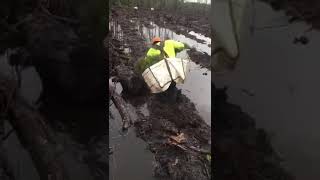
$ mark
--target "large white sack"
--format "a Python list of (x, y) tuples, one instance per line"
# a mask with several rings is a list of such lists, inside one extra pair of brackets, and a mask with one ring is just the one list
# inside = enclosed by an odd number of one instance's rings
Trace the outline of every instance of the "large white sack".
[[(142, 73), (142, 75), (146, 83), (151, 91), (151, 93), (158, 93), (166, 91), (169, 87), (172, 81), (166, 64), (165, 60), (162, 60), (147, 69)], [(186, 75), (189, 71), (189, 60), (178, 58), (167, 58), (167, 60), (172, 77), (172, 79), (178, 84), (183, 84), (186, 78)]]

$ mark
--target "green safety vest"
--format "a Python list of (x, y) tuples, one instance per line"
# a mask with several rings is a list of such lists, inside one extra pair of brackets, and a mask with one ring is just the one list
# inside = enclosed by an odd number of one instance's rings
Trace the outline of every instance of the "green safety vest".
[[(185, 45), (183, 43), (172, 40), (167, 40), (163, 42), (161, 42), (160, 46), (158, 45), (154, 45), (149, 49), (145, 58), (139, 61), (135, 69), (141, 73), (146, 69), (156, 63), (164, 59), (165, 56), (169, 57), (167, 58), (172, 58), (176, 57), (176, 53), (180, 52), (181, 51), (185, 48)], [(166, 53), (165, 54), (161, 53), (160, 47), (164, 49), (162, 50)]]

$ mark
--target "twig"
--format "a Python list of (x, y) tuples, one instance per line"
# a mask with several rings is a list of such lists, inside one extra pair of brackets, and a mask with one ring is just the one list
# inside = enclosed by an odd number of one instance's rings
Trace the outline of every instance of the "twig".
[(207, 150), (203, 149), (199, 149), (193, 146), (185, 146), (188, 148), (201, 153), (206, 154), (210, 154), (211, 152)]
[(209, 179), (211, 179), (210, 174), (206, 165), (207, 164), (203, 162), (204, 168), (205, 171), (208, 178)]
[(9, 132), (2, 137), (2, 141), (5, 141), (15, 130), (12, 128)]
[(211, 152), (207, 150), (197, 148), (193, 146), (182, 145), (177, 142), (173, 139), (169, 139), (169, 143), (173, 145), (177, 146), (186, 151), (189, 149), (189, 150), (193, 150), (193, 151), (205, 154), (211, 154)]

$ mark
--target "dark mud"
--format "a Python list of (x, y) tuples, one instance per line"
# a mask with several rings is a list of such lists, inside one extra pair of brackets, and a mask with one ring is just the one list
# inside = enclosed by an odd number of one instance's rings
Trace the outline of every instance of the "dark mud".
[[(53, 128), (57, 143), (63, 147), (62, 157), (66, 167), (65, 167), (72, 179), (98, 180), (107, 178), (106, 170), (108, 167), (107, 151), (108, 149), (107, 123), (105, 119), (105, 109), (100, 109), (96, 107), (91, 107), (70, 105), (55, 103), (51, 101), (49, 104), (43, 103), (38, 107), (34, 104), (40, 95), (42, 85), (40, 80), (36, 81), (38, 76), (37, 72), (27, 69), (21, 72), (23, 73), (21, 87), (19, 90), (30, 106), (34, 108), (44, 116), (47, 123)], [(1, 156), (5, 157), (1, 162), (5, 169), (4, 170), (9, 171), (16, 180), (23, 179), (39, 179), (38, 173), (35, 168), (29, 154), (25, 150), (24, 144), (20, 143), (15, 130), (12, 134), (7, 134), (12, 128), (7, 121), (8, 119), (1, 117), (1, 122), (6, 124), (2, 128), (3, 134), (8, 136), (2, 142), (2, 147)], [(6, 62), (9, 59), (1, 58), (2, 71), (5, 67), (10, 68)], [(6, 75), (13, 80), (16, 78), (9, 73)], [(1, 90), (1, 93), (12, 93)], [(5, 102), (0, 102), (1, 105), (5, 105)], [(2, 83), (0, 87), (5, 87)], [(3, 76), (0, 79), (5, 79)]]
[(282, 160), (279, 154), (275, 152), (271, 144), (269, 135), (262, 129), (256, 129), (255, 120), (240, 109), (242, 108), (228, 102), (228, 96), (226, 93), (227, 89), (215, 89), (213, 86), (213, 100), (214, 104), (213, 113), (213, 122), (215, 126), (214, 133), (215, 140), (213, 148), (215, 153), (214, 160), (215, 164), (215, 168), (213, 173), (217, 179), (240, 180), (246, 180), (250, 179), (261, 180), (267, 179), (278, 180), (291, 180), (296, 179), (283, 168)]
[(133, 15), (130, 17), (138, 17), (142, 19), (140, 20), (145, 20), (146, 23), (152, 21), (161, 26), (166, 27), (173, 30), (178, 33), (191, 37), (195, 37), (189, 34), (189, 32), (193, 31), (201, 34), (210, 38), (211, 32), (209, 21), (209, 15), (200, 14), (186, 13), (174, 11), (173, 12), (160, 10), (156, 10), (152, 11), (150, 9), (146, 9), (140, 8), (137, 12), (133, 8), (117, 7), (113, 7), (113, 12), (123, 15)]
[(149, 116), (140, 115), (140, 120), (135, 125), (137, 129), (138, 136), (145, 140), (149, 145), (150, 150), (154, 153), (156, 161), (155, 172), (156, 176), (163, 177), (169, 177), (172, 179), (210, 179), (211, 175), (211, 164), (206, 155), (195, 151), (182, 149), (172, 144), (168, 141), (170, 136), (176, 136), (182, 133), (184, 134), (187, 140), (184, 144), (187, 146), (193, 146), (210, 151), (211, 147), (211, 129), (200, 117), (196, 111), (194, 105), (182, 94), (177, 103), (171, 104), (165, 104), (154, 98), (150, 98), (148, 102), (148, 106), (151, 111)]
[[(185, 96), (181, 94), (176, 103), (165, 103), (159, 99), (149, 94), (137, 95), (125, 95), (129, 93), (125, 91), (122, 93), (128, 102), (138, 109), (141, 105), (146, 104), (145, 112), (137, 111), (138, 118), (134, 126), (138, 136), (148, 144), (148, 149), (154, 154), (155, 160), (154, 172), (155, 177), (169, 179), (179, 179), (202, 180), (211, 178), (211, 163), (208, 159), (207, 153), (211, 152), (211, 127), (201, 118), (196, 110), (195, 105)], [(113, 50), (122, 52), (112, 53), (112, 57), (110, 57), (111, 69), (120, 69), (114, 66), (127, 66), (127, 68), (132, 69), (136, 61), (140, 58), (144, 56), (148, 48), (145, 38), (141, 36), (134, 22), (130, 19), (138, 19), (141, 21), (145, 21), (145, 25), (149, 24), (147, 15), (142, 12), (137, 12), (124, 8), (113, 8), (110, 19), (114, 20), (121, 25), (121, 36), (122, 42), (117, 45), (118, 40), (111, 40), (109, 46), (109, 50)], [(185, 141), (178, 145), (169, 140), (180, 135)], [(127, 47), (130, 49), (128, 54), (121, 50), (121, 47)], [(115, 70), (113, 75), (119, 75)], [(116, 38), (110, 34), (109, 38)], [(185, 147), (191, 147), (192, 149), (185, 149)], [(179, 23), (178, 25), (184, 26)]]
[[(108, 126), (105, 115), (105, 107), (90, 106), (94, 104), (105, 105), (105, 81), (104, 56), (100, 41), (106, 36), (105, 29), (99, 27), (97, 32), (92, 25), (84, 23), (84, 18), (100, 11), (97, 7), (93, 13), (85, 12), (88, 8), (84, 2), (77, 2), (75, 6), (70, 5), (74, 9), (72, 17), (68, 16), (68, 12), (58, 14), (69, 18), (58, 18), (44, 10), (49, 6), (50, 11), (58, 7), (51, 7), (52, 4), (40, 8), (41, 3), (37, 3), (28, 0), (24, 1), (1, 1), (0, 10), (0, 50), (1, 54), (0, 61), (0, 74), (6, 72), (10, 79), (16, 80), (16, 74), (21, 73), (21, 87), (16, 90), (21, 98), (26, 100), (27, 107), (42, 115), (45, 123), (52, 127), (58, 144), (63, 145), (63, 163), (71, 179), (84, 180), (97, 179), (106, 179), (108, 141), (107, 130)], [(16, 136), (19, 132), (13, 131), (6, 139), (1, 141), (1, 148), (5, 149), (1, 155), (7, 157), (15, 179), (39, 179), (38, 173), (42, 173), (34, 164), (29, 154), (31, 150), (37, 153), (29, 143), (27, 147), (20, 143), (21, 139)], [(1, 112), (0, 121), (9, 124), (6, 112)], [(30, 131), (30, 127), (26, 126), (27, 135), (40, 139)], [(6, 57), (1, 55), (7, 51), (15, 53), (14, 56)], [(4, 126), (4, 133), (9, 132), (13, 127)], [(2, 166), (8, 167), (5, 160), (0, 162)], [(89, 5), (98, 5), (97, 1), (92, 1)], [(63, 5), (59, 3), (60, 10), (64, 11)], [(95, 15), (94, 19), (99, 19), (103, 16)], [(20, 72), (14, 72), (13, 69), (18, 67)], [(0, 106), (7, 105), (6, 102), (0, 102)], [(95, 45), (93, 38), (100, 42)], [(100, 6), (104, 13), (106, 7)], [(96, 31), (88, 37), (88, 32), (92, 33), (92, 31)], [(45, 155), (33, 153), (40, 157)], [(79, 20), (83, 22), (79, 26)], [(81, 17), (76, 14), (80, 13)]]
[[(199, 33), (207, 38), (210, 37), (211, 30), (210, 30), (208, 18), (205, 16), (193, 16), (189, 14), (184, 15), (180, 14), (171, 14), (168, 12), (158, 11), (154, 11), (139, 9), (139, 11), (135, 11), (133, 8), (117, 7), (112, 8), (112, 19), (116, 19), (119, 24), (121, 24), (122, 32), (127, 35), (122, 37), (124, 42), (128, 43), (128, 47), (129, 47), (131, 51), (130, 55), (133, 59), (135, 61), (143, 56), (149, 46), (146, 43), (144, 38), (136, 35), (139, 31), (136, 27), (136, 23), (130, 20), (133, 19), (138, 20), (143, 26), (148, 27), (152, 29), (153, 27), (149, 22), (155, 22), (158, 26), (164, 27), (184, 36), (194, 40), (199, 43), (205, 44), (206, 41), (198, 37), (191, 32), (195, 32)], [(196, 57), (196, 60), (200, 65), (209, 69), (211, 61), (208, 57), (208, 53), (200, 53), (192, 50), (187, 53), (192, 57)], [(140, 44), (144, 44), (144, 46), (138, 45)]]
[(290, 17), (289, 22), (292, 23), (300, 21), (306, 22), (306, 23), (310, 24), (312, 29), (315, 29), (320, 30), (320, 2), (317, 0), (307, 0), (303, 1), (297, 0), (261, 0), (271, 5), (273, 9), (279, 11), (279, 10), (283, 10), (287, 13), (285, 14)]
[(196, 51), (193, 47), (191, 50), (187, 52), (190, 57), (196, 64), (200, 64), (200, 66), (210, 69), (211, 69), (211, 56), (210, 56), (206, 53)]
[[(156, 11), (156, 13), (152, 16), (156, 19), (153, 21), (159, 22), (159, 25), (162, 25), (174, 30), (178, 33), (182, 33), (182, 34), (186, 35), (191, 31), (197, 32), (208, 37), (210, 37), (211, 33), (210, 24), (208, 23), (209, 21), (209, 16), (200, 15), (187, 13), (178, 13), (172, 12), (174, 13), (170, 13), (163, 11)], [(147, 12), (142, 12), (145, 13), (149, 13)]]

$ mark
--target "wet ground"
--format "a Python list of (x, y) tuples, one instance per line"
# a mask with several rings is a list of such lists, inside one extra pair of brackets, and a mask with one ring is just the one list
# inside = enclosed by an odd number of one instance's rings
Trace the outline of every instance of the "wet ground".
[[(117, 180), (126, 179), (129, 177), (133, 179), (154, 179), (153, 174), (153, 156), (151, 152), (147, 149), (147, 144), (142, 140), (136, 137), (136, 132), (132, 128), (127, 132), (122, 132), (122, 120), (120, 114), (114, 105), (110, 100), (110, 104), (109, 111), (110, 109), (109, 120), (109, 145), (111, 148), (111, 152), (109, 162), (110, 166), (109, 171), (109, 180)], [(147, 107), (143, 106), (137, 109), (147, 116), (149, 112)], [(119, 82), (116, 87), (117, 92), (121, 93), (122, 89), (121, 85)], [(131, 113), (132, 117), (136, 119), (137, 115)], [(139, 162), (139, 165), (133, 165)]]
[[(229, 74), (224, 77), (214, 77), (214, 80), (220, 88), (225, 85), (229, 86), (228, 93), (230, 102), (241, 106), (243, 111), (246, 112), (256, 120), (257, 126), (266, 129), (271, 136), (271, 141), (275, 150), (280, 153), (284, 160), (283, 165), (298, 180), (302, 180), (306, 179), (313, 180), (319, 179), (319, 153), (320, 147), (318, 142), (320, 137), (317, 128), (319, 125), (319, 114), (317, 109), (319, 101), (319, 85), (317, 82), (319, 62), (318, 60), (319, 33), (315, 30), (305, 34), (304, 31), (309, 28), (307, 24), (301, 22), (280, 28), (270, 28), (262, 30), (258, 30), (253, 34), (247, 34), (242, 49), (243, 53), (235, 72)], [(277, 12), (273, 11), (271, 7), (264, 3), (256, 3), (256, 27), (272, 26), (276, 27), (282, 24), (287, 24), (289, 18), (281, 11)], [(306, 34), (310, 41), (308, 45), (293, 44), (294, 37)]]
[[(191, 179), (207, 179), (208, 174), (205, 169), (210, 169), (206, 162), (203, 163), (203, 157), (199, 154), (194, 156), (190, 156), (189, 152), (184, 152), (166, 143), (168, 136), (183, 132), (186, 134), (190, 141), (189, 143), (204, 148), (210, 149), (208, 142), (211, 138), (209, 125), (211, 124), (211, 105), (210, 101), (211, 95), (210, 82), (211, 76), (210, 71), (192, 62), (191, 65), (191, 70), (185, 84), (177, 86), (183, 91), (179, 102), (170, 105), (159, 101), (152, 96), (144, 97), (130, 97), (126, 100), (131, 103), (136, 110), (138, 119), (135, 125), (138, 137), (144, 140), (144, 143), (138, 143), (142, 140), (132, 140), (137, 143), (122, 141), (124, 147), (131, 146), (135, 149), (141, 149), (135, 153), (135, 156), (143, 160), (141, 165), (145, 171), (141, 174), (139, 179), (149, 179), (143, 177), (149, 177), (154, 174), (158, 177), (174, 179), (182, 178), (189, 175)], [(201, 37), (198, 40), (202, 42), (200, 44), (196, 38), (192, 39), (169, 29), (160, 26), (149, 20), (146, 15), (140, 16), (131, 10), (114, 8), (110, 28), (114, 34), (112, 36), (120, 41), (122, 40), (127, 43), (120, 43), (126, 50), (129, 61), (122, 64), (132, 64), (140, 58), (144, 56), (149, 45), (151, 37), (156, 36), (163, 38), (171, 38), (194, 46), (196, 52), (203, 54), (206, 53), (210, 56), (211, 48), (207, 45), (211, 43), (209, 39)], [(153, 152), (152, 156), (142, 150), (141, 146), (148, 145), (148, 150)], [(118, 149), (119, 154), (133, 154), (127, 149)], [(188, 54), (184, 51), (178, 54), (178, 57), (187, 58)], [(136, 162), (132, 160), (128, 162), (127, 167), (131, 166), (135, 166)], [(129, 169), (117, 166), (120, 171), (130, 171)], [(119, 58), (114, 56), (112, 62), (116, 59), (120, 61), (125, 61)], [(193, 32), (191, 34), (201, 36)], [(155, 157), (154, 161), (149, 157)], [(111, 166), (115, 166), (110, 160)], [(150, 169), (150, 164), (154, 165)], [(192, 165), (194, 169), (189, 169)], [(203, 167), (205, 163), (207, 168)], [(121, 13), (121, 17), (117, 16)], [(153, 173), (149, 171), (153, 169)], [(193, 175), (189, 174), (193, 171)], [(114, 179), (122, 179), (118, 177)]]
[(320, 15), (319, 8), (320, 10), (320, 5), (319, 1), (315, 0), (308, 0), (304, 1), (294, 0), (289, 1), (287, 0), (280, 0), (276, 1), (272, 0), (262, 0), (262, 1), (266, 2), (272, 6), (272, 8), (276, 11), (280, 11), (278, 10), (284, 11), (289, 18), (288, 19), (289, 23), (300, 22), (298, 21), (307, 23), (312, 26), (312, 28), (319, 30), (320, 28)]
[[(107, 129), (103, 127), (108, 127), (104, 117), (105, 113), (103, 110), (95, 110), (91, 111), (88, 107), (84, 112), (82, 107), (73, 107), (50, 103), (50, 106), (44, 105), (40, 106), (41, 110), (47, 121), (54, 129), (57, 134), (57, 141), (63, 145), (65, 149), (63, 156), (63, 161), (65, 162), (66, 168), (72, 179), (87, 180), (102, 179), (106, 179), (107, 159), (108, 144)], [(3, 142), (3, 147), (5, 151), (5, 155), (9, 161), (10, 168), (13, 172), (14, 178), (17, 180), (28, 179), (39, 179), (38, 173), (34, 166), (28, 151), (21, 144), (15, 131)], [(29, 104), (35, 108), (39, 107), (36, 103), (41, 94), (42, 88), (41, 78), (34, 68), (32, 66), (26, 68), (21, 71), (22, 78), (20, 92), (22, 96)], [(0, 59), (0, 72), (12, 78), (16, 77), (12, 68), (8, 63), (8, 58), (4, 54)], [(8, 133), (12, 128), (9, 123), (6, 123), (5, 129), (5, 133)], [(98, 122), (104, 121), (105, 125), (98, 124), (99, 128), (95, 127), (92, 122)], [(91, 119), (94, 121), (87, 121)]]

